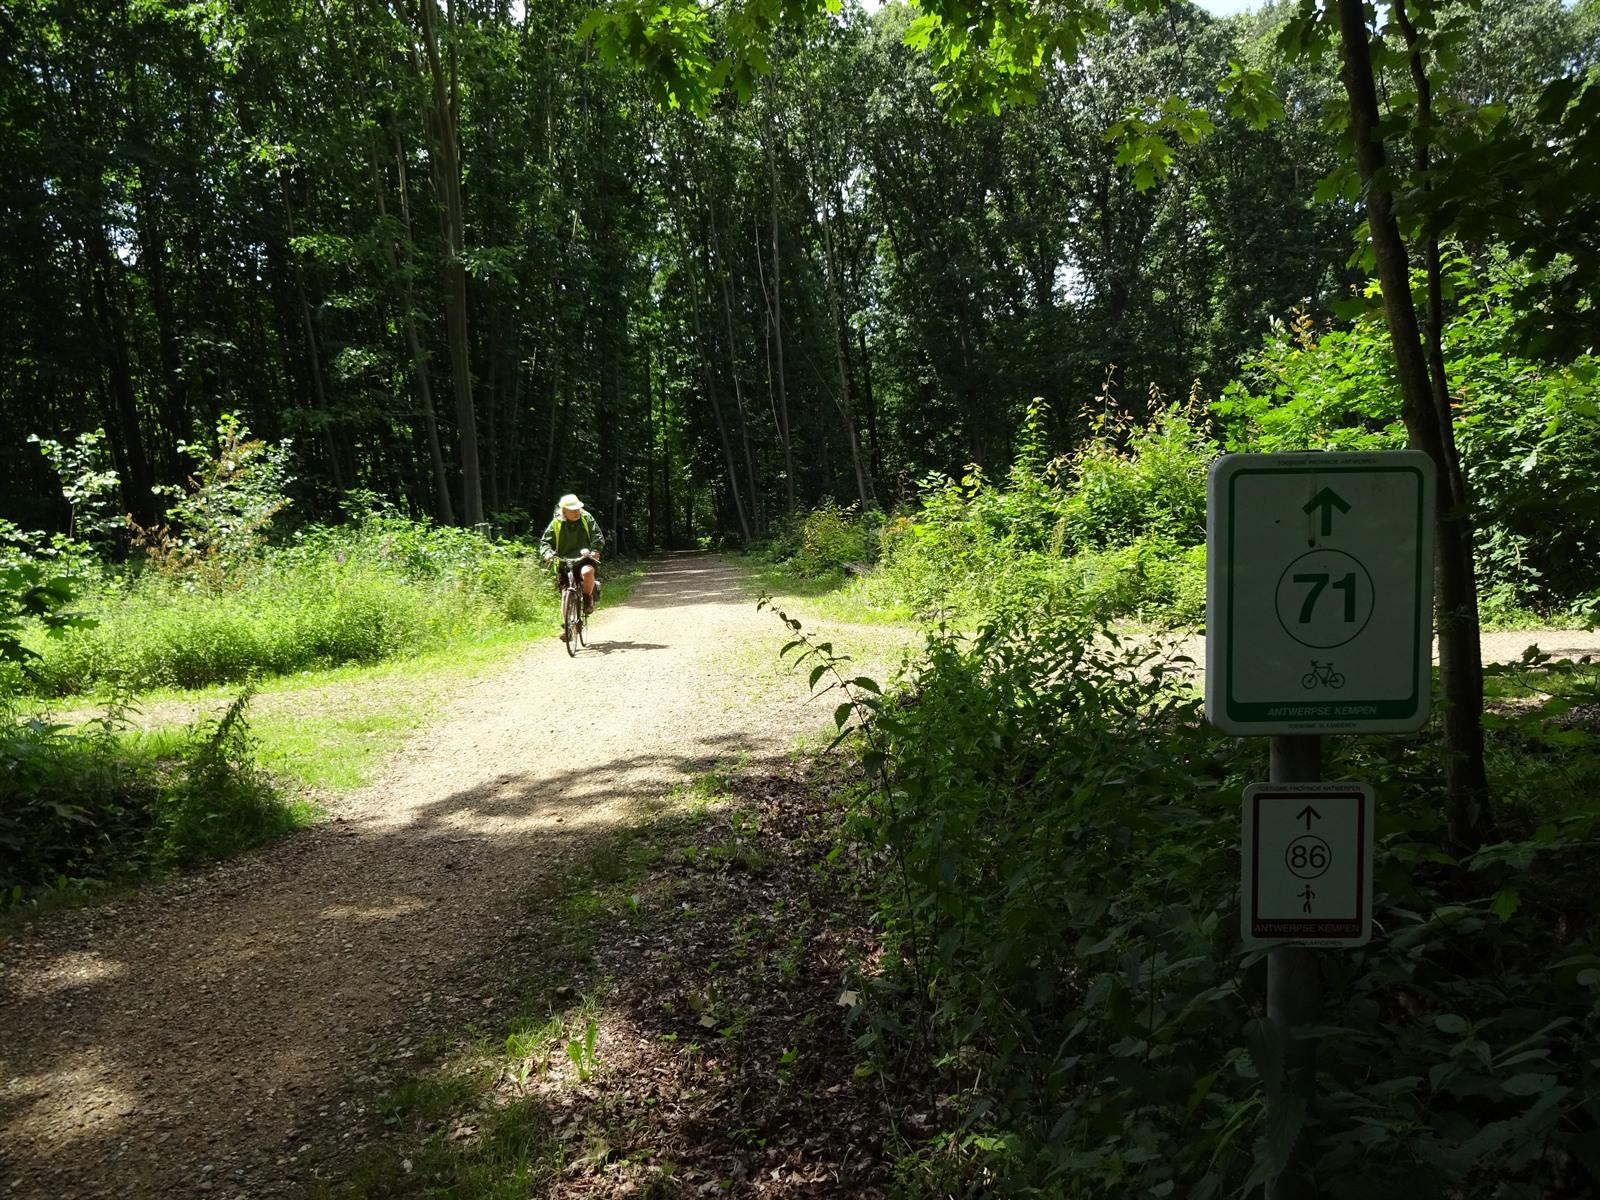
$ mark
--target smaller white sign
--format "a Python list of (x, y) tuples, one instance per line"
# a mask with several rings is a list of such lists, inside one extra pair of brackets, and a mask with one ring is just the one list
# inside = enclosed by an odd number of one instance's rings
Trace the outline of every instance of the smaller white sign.
[(1284, 942), (1320, 946), (1358, 946), (1370, 940), (1374, 803), (1371, 787), (1357, 783), (1270, 783), (1250, 785), (1244, 793), (1243, 818), (1241, 933), (1247, 945)]

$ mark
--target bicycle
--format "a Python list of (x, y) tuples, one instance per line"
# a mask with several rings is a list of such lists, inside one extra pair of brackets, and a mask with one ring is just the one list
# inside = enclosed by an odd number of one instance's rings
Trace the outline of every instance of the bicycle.
[(1346, 681), (1345, 676), (1333, 669), (1333, 663), (1311, 660), (1312, 670), (1301, 677), (1301, 686), (1306, 689), (1313, 689), (1320, 683), (1334, 689), (1342, 688)]
[[(598, 564), (598, 560), (594, 559), (590, 551), (584, 550), (575, 558), (560, 557), (561, 617), (564, 639), (569, 656), (574, 656), (579, 645), (586, 646), (587, 616), (584, 612), (584, 602), (578, 566), (586, 562)], [(598, 600), (598, 579), (596, 585), (596, 597)]]

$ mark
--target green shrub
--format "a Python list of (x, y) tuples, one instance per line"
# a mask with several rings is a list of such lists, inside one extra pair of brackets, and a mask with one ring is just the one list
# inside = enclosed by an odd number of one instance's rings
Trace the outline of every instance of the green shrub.
[(249, 694), (235, 700), (220, 717), (180, 736), (128, 734), (115, 703), (103, 719), (76, 731), (8, 713), (0, 714), (0, 906), (32, 902), (51, 892), (85, 888), (230, 854), (300, 824), (304, 814), (281, 799), (258, 767), (245, 715)]
[(878, 531), (882, 523), (882, 515), (877, 513), (859, 514), (854, 505), (842, 507), (828, 497), (815, 508), (793, 514), (777, 524), (768, 545), (768, 555), (797, 575), (809, 579), (823, 578), (840, 573), (849, 565), (866, 563), (877, 558)]
[(1025, 604), (1107, 620), (1125, 619), (1159, 623), (1198, 621), (1204, 612), (1205, 477), (1215, 449), (1188, 414), (1170, 407), (1144, 430), (1104, 429), (1071, 457), (1046, 463), (1036, 441), (1043, 411), (1037, 403), (1029, 411), (1019, 456), (1001, 489), (972, 466), (959, 481), (937, 476), (924, 481), (916, 515), (891, 520), (883, 529), (880, 573), (892, 592), (917, 610), (971, 618)]
[(1102, 620), (1128, 619), (1153, 623), (1195, 624), (1204, 621), (1206, 596), (1205, 545), (1182, 546), (1160, 536), (1139, 539), (1130, 545), (1106, 551), (1085, 550), (1070, 561), (1077, 575), (1074, 588), (1082, 612)]
[[(1267, 1127), (1262, 1092), (1283, 1058), (1263, 1008), (1262, 954), (1240, 948), (1237, 858), (1241, 788), (1266, 770), (1264, 743), (1221, 737), (1203, 725), (1194, 691), (1150, 647), (1121, 645), (1107, 627), (1017, 612), (967, 638), (935, 631), (893, 702), (864, 704), (866, 768), (881, 784), (860, 794), (855, 827), (890, 946), (872, 992), (875, 1017), (863, 1040), (892, 1079), (902, 1061), (937, 1062), (956, 1111), (902, 1174), (942, 1194), (1221, 1197), (1251, 1194), (1280, 1158), (1300, 1122)], [(1600, 961), (1591, 934), (1598, 915), (1587, 875), (1600, 824), (1600, 753), (1593, 730), (1569, 719), (1600, 700), (1600, 676), (1585, 666), (1560, 671), (1557, 702), (1490, 722), (1504, 841), (1459, 861), (1448, 856), (1436, 801), (1443, 763), (1432, 734), (1334, 743), (1326, 774), (1373, 781), (1381, 815), (1375, 867), (1375, 939), (1368, 947), (1319, 955), (1325, 993), (1318, 1110), (1312, 1127), (1321, 1195), (1359, 1200), (1379, 1193), (1437, 1200), (1592, 1193), (1600, 1174), (1591, 1143), (1600, 1084)]]
[[(1443, 336), (1446, 372), (1456, 403), (1455, 435), (1474, 503), (1478, 578), (1485, 616), (1492, 620), (1526, 612), (1583, 617), (1600, 577), (1600, 363), (1588, 356), (1562, 366), (1530, 360), (1517, 353), (1514, 298), (1519, 274), (1513, 264), (1494, 264), (1484, 272), (1458, 256), (1446, 265), (1456, 307)], [(1403, 447), (1406, 443), (1386, 327), (1377, 315), (1358, 320), (1349, 329), (1320, 331), (1304, 315), (1275, 330), (1213, 407), (1227, 426), (1229, 449), (1259, 451), (1319, 449), (1362, 451)]]
[(287, 831), (297, 823), (294, 811), (284, 804), (257, 763), (257, 745), (245, 717), (252, 693), (247, 691), (234, 700), (216, 720), (201, 723), (191, 733), (176, 779), (164, 790), (157, 812), (162, 864), (187, 865), (201, 860), (226, 857)]
[(1130, 546), (1147, 537), (1187, 547), (1205, 543), (1207, 472), (1219, 449), (1191, 416), (1178, 407), (1167, 407), (1145, 427), (1110, 434), (1103, 430), (1081, 448), (1071, 461), (1069, 493), (1064, 505), (1065, 541), (1072, 548), (1095, 549)]

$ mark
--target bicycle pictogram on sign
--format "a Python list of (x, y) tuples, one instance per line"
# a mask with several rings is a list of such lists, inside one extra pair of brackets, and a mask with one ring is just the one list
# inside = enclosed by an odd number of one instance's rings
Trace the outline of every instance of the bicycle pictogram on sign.
[(1321, 684), (1333, 689), (1342, 688), (1346, 681), (1345, 676), (1335, 670), (1332, 662), (1319, 662), (1311, 659), (1312, 670), (1301, 677), (1301, 686), (1306, 689), (1313, 689)]

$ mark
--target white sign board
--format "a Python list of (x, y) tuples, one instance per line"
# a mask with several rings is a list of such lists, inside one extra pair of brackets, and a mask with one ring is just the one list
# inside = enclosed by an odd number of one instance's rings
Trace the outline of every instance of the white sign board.
[(1434, 467), (1426, 455), (1414, 450), (1354, 455), (1322, 453), (1224, 455), (1213, 464), (1209, 475), (1206, 716), (1218, 729), (1237, 735), (1396, 732), (1419, 729), (1429, 718), (1431, 687)]
[(1253, 784), (1245, 791), (1243, 809), (1243, 864), (1241, 933), (1247, 945), (1278, 941), (1327, 946), (1355, 946), (1370, 939), (1374, 800), (1368, 785), (1348, 783)]

